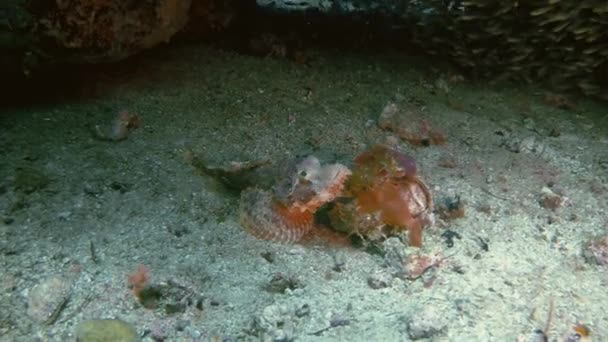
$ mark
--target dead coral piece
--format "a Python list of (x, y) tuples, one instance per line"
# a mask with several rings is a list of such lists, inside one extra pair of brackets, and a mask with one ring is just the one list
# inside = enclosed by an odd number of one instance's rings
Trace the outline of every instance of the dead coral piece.
[(446, 143), (447, 139), (444, 133), (432, 127), (428, 121), (422, 117), (422, 114), (415, 108), (400, 109), (395, 103), (391, 102), (385, 106), (378, 120), (378, 125), (381, 129), (394, 132), (403, 140), (415, 146), (419, 146), (442, 145)]
[(382, 245), (384, 252), (384, 262), (394, 276), (406, 280), (415, 281), (413, 280), (422, 279), (426, 286), (431, 286), (433, 282), (436, 278), (436, 274), (432, 270), (443, 265), (446, 261), (448, 257), (446, 257), (440, 252), (429, 254), (422, 253), (420, 249), (409, 248), (398, 238), (392, 237), (385, 240)]
[(445, 259), (445, 257), (439, 253), (433, 255), (429, 255), (421, 254), (416, 252), (408, 255), (403, 265), (403, 272), (402, 274), (404, 278), (410, 280), (414, 280), (418, 279), (424, 275), (428, 271), (435, 267), (440, 266)]
[(350, 234), (356, 234), (368, 239), (375, 240), (379, 238), (397, 234), (403, 231), (408, 231), (411, 246), (422, 246), (422, 229), (433, 223), (432, 206), (432, 198), (428, 187), (416, 174), (416, 164), (413, 158), (397, 150), (382, 145), (378, 145), (369, 150), (362, 153), (355, 160), (355, 167), (347, 185), (347, 193), (351, 197), (351, 201), (338, 202), (330, 213), (331, 225)]

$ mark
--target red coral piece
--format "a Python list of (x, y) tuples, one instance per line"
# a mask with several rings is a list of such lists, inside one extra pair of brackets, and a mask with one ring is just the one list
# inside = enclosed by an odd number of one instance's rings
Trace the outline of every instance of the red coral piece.
[(141, 293), (144, 288), (149, 284), (150, 280), (150, 273), (148, 268), (143, 265), (139, 265), (136, 271), (135, 271), (128, 276), (128, 282), (132, 289), (135, 296), (139, 299), (141, 299)]

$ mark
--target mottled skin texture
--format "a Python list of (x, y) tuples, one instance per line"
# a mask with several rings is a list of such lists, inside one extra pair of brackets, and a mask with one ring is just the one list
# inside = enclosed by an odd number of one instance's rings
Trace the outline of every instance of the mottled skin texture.
[(342, 192), (347, 178), (351, 173), (345, 166), (338, 164), (322, 166), (316, 157), (309, 156), (296, 165), (284, 180), (276, 184), (272, 192), (258, 189), (249, 189), (242, 193), (240, 203), (239, 214), (241, 224), (253, 235), (262, 239), (291, 243), (299, 241), (314, 229), (314, 215), (318, 208), (339, 196)]

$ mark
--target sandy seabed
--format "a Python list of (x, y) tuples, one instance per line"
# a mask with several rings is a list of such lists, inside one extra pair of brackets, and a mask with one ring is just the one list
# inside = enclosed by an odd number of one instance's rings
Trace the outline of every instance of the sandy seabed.
[[(493, 85), (460, 78), (427, 62), (388, 53), (380, 55), (335, 51), (312, 51), (309, 66), (283, 59), (248, 56), (206, 47), (180, 46), (139, 56), (137, 60), (83, 76), (84, 83), (58, 99), (3, 110), (0, 119), (0, 253), (0, 338), (4, 341), (71, 341), (78, 323), (92, 318), (118, 318), (133, 325), (145, 341), (410, 341), (539, 341), (538, 328), (559, 342), (574, 333), (576, 323), (589, 326), (594, 341), (608, 340), (608, 267), (592, 264), (583, 254), (589, 239), (608, 234), (608, 107), (582, 98), (558, 108), (543, 90), (527, 86)], [(393, 140), (417, 160), (419, 172), (429, 186), (437, 204), (459, 195), (465, 206), (465, 217), (441, 221), (425, 230), (422, 254), (447, 256), (431, 273), (414, 280), (398, 277), (387, 256), (359, 247), (321, 244), (289, 245), (254, 239), (238, 223), (238, 196), (225, 190), (215, 179), (199, 175), (183, 156), (189, 150), (216, 164), (247, 160), (297, 158), (312, 154), (323, 161), (351, 164), (353, 157), (371, 146)], [(420, 117), (445, 133), (447, 144), (418, 148), (398, 139), (375, 124), (383, 108), (390, 102), (419, 109)], [(121, 142), (102, 141), (93, 134), (94, 125), (109, 125), (121, 110), (140, 114), (143, 124)], [(164, 298), (150, 309), (139, 303), (127, 279), (142, 264), (149, 271), (149, 282), (162, 289)], [(543, 201), (547, 193), (559, 196), (555, 209)], [(60, 286), (41, 295), (35, 295), (43, 284)], [(398, 239), (392, 239), (389, 246), (400, 248)]]

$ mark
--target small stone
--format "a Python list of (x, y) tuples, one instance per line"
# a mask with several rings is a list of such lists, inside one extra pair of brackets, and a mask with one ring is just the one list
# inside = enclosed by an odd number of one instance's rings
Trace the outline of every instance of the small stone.
[(255, 318), (254, 325), (254, 329), (260, 336), (260, 340), (267, 341), (289, 341), (293, 340), (295, 333), (295, 324), (293, 314), (287, 306), (281, 305), (271, 305), (264, 308), (261, 314)]
[(43, 189), (47, 187), (51, 182), (50, 178), (40, 170), (33, 168), (18, 168), (15, 175), (14, 184), (15, 189), (23, 192), (29, 194)]
[(604, 266), (608, 266), (608, 235), (599, 237), (593, 239), (587, 243), (583, 251), (583, 255), (585, 259), (588, 263)]
[(165, 305), (165, 313), (168, 315), (170, 315), (178, 313), (182, 313), (186, 311), (186, 305), (182, 303), (170, 303)]
[(386, 266), (393, 271), (401, 271), (408, 257), (407, 247), (399, 238), (395, 237), (390, 237), (383, 242), (382, 247), (384, 254), (384, 262)]
[(519, 144), (519, 152), (528, 153), (537, 153), (542, 152), (543, 148), (543, 146), (539, 141), (538, 142), (534, 136), (528, 136), (521, 140)]
[(135, 328), (130, 324), (118, 319), (94, 319), (81, 322), (76, 329), (76, 340), (79, 342), (135, 342), (140, 341), (140, 339)]
[(424, 339), (433, 337), (442, 333), (447, 329), (447, 325), (443, 317), (445, 317), (436, 308), (426, 307), (417, 312), (412, 316), (408, 318), (406, 322), (407, 326), (407, 331), (410, 338), (414, 340)]
[(540, 198), (539, 202), (542, 207), (546, 209), (551, 209), (549, 210), (555, 211), (566, 203), (566, 198), (563, 196), (554, 192), (547, 187), (543, 187)]
[(287, 290), (293, 290), (304, 287), (303, 285), (296, 277), (292, 276), (288, 276), (281, 273), (276, 273), (270, 281), (264, 288), (267, 291), (271, 293), (286, 293)]
[(516, 153), (526, 153), (541, 154), (545, 148), (541, 141), (537, 140), (535, 136), (529, 136), (522, 138), (515, 136), (511, 136), (502, 144), (510, 151)]
[(600, 159), (598, 161), (598, 165), (599, 165), (601, 169), (608, 170), (608, 156), (602, 156), (604, 157), (600, 157)]
[(48, 278), (31, 289), (28, 295), (28, 305), (27, 314), (37, 322), (50, 324), (56, 319), (61, 310), (65, 305), (71, 294), (72, 283), (68, 278), (61, 275), (55, 275)]
[(378, 126), (382, 129), (392, 129), (393, 122), (398, 115), (399, 114), (399, 110), (398, 106), (394, 103), (390, 101), (383, 109), (378, 120)]
[(386, 272), (378, 271), (368, 277), (367, 282), (371, 289), (380, 289), (388, 287), (391, 282), (392, 278), (392, 276)]
[(310, 306), (307, 304), (303, 304), (295, 310), (295, 316), (299, 318), (310, 315)]

